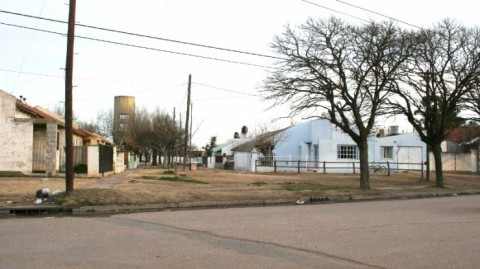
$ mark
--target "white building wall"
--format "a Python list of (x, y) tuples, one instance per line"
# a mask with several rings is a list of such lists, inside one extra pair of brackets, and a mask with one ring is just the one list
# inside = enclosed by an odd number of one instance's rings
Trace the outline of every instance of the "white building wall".
[[(276, 157), (293, 160), (310, 161), (315, 161), (315, 149), (318, 144), (318, 154), (316, 167), (322, 168), (324, 162), (335, 162), (336, 172), (340, 172), (344, 170), (349, 173), (358, 168), (358, 159), (339, 159), (337, 155), (338, 145), (349, 145), (356, 146), (356, 143), (345, 133), (325, 119), (310, 121), (293, 126), (287, 129), (284, 134), (279, 134), (281, 142), (276, 145), (274, 152)], [(409, 133), (383, 137), (380, 138), (373, 135), (368, 139), (369, 149), (369, 162), (392, 163), (392, 168), (396, 168), (393, 164), (397, 162), (399, 149), (410, 147), (416, 152), (415, 156), (410, 156), (410, 160), (414, 160), (419, 164), (426, 160), (426, 148), (424, 144), (417, 133)], [(393, 147), (393, 154), (392, 158), (383, 158), (381, 154), (381, 147)], [(416, 165), (415, 168), (420, 168), (420, 165)], [(359, 156), (358, 150), (356, 155)], [(327, 167), (333, 165), (329, 164)]]
[(87, 176), (90, 177), (98, 177), (99, 175), (99, 147), (100, 146), (97, 145), (93, 146), (88, 146), (87, 151), (88, 160), (87, 167)]
[(16, 98), (13, 96), (0, 90), (0, 146), (2, 150), (0, 150), (0, 171), (18, 171), (31, 174), (32, 168), (33, 136), (33, 125), (30, 119), (23, 113), (16, 113)]

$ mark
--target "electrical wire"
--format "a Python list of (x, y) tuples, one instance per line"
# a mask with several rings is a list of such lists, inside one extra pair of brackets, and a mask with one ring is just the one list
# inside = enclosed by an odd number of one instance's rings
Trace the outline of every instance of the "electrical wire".
[(390, 16), (385, 15), (381, 13), (364, 8), (347, 2), (340, 0), (334, 0), (345, 5), (347, 5), (364, 11), (380, 16), (405, 24), (419, 29), (423, 29), (423, 28), (413, 24), (400, 20)]
[[(78, 26), (98, 30), (128, 35), (139, 37), (164, 41), (199, 47), (224, 51), (243, 54), (254, 56), (269, 58), (276, 59), (282, 59), (284, 58), (274, 56), (257, 53), (238, 50), (225, 48), (214, 46), (176, 40), (148, 35), (129, 32), (125, 31), (117, 30), (106, 28), (76, 23), (75, 25)], [(44, 20), (52, 22), (61, 23), (67, 24), (67, 22), (65, 21), (47, 18), (14, 12), (4, 10), (0, 10), (0, 13), (5, 13), (7, 14), (20, 16), (24, 17), (37, 19)]]
[(351, 15), (347, 13), (330, 8), (313, 2), (306, 0), (300, 0), (300, 1), (325, 9), (341, 14), (358, 20), (369, 23), (369, 21), (355, 16)]
[[(31, 36), (29, 42), (26, 52), (24, 56), (19, 70), (22, 71), (26, 60), (29, 53), (32, 42), (35, 35), (35, 31), (34, 31)], [(20, 77), (21, 73), (19, 72), (17, 75), (16, 79), (12, 88), (13, 91), (15, 91), (16, 86)], [(44, 0), (40, 10), (40, 12), (39, 16), (42, 15), (44, 8), (46, 0)], [(37, 29), (40, 19), (37, 19), (35, 26)]]
[[(75, 35), (76, 38), (84, 39), (94, 41), (112, 44), (143, 49), (161, 52), (180, 55), (194, 57), (204, 59), (217, 61), (238, 64), (257, 67), (266, 68), (272, 68), (267, 66), (243, 62), (230, 60), (200, 55), (188, 53), (179, 52), (161, 49), (144, 46), (126, 43), (121, 42), (89, 37), (85, 36)], [(0, 22), (1, 25), (31, 30), (34, 30), (47, 33), (60, 35), (62, 36), (66, 36), (66, 34), (44, 29), (35, 28), (14, 24)]]
[(193, 82), (191, 84), (198, 85), (206, 87), (211, 88), (228, 92), (230, 92), (244, 95), (256, 97), (261, 97), (258, 95), (252, 94), (238, 91), (234, 90), (231, 90), (214, 86), (209, 85), (201, 83)]

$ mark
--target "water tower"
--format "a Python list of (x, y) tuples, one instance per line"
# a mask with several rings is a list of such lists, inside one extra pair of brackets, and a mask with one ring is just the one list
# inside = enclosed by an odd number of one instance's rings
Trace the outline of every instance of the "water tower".
[(115, 96), (114, 99), (113, 124), (113, 137), (115, 144), (120, 145), (126, 132), (131, 124), (134, 118), (135, 112), (135, 97), (131, 96)]

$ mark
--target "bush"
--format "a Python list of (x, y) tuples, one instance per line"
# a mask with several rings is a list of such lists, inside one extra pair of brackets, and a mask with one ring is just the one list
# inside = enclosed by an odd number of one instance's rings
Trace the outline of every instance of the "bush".
[(82, 174), (83, 172), (83, 174), (87, 173), (88, 169), (87, 164), (78, 164), (74, 166), (74, 172), (78, 174)]

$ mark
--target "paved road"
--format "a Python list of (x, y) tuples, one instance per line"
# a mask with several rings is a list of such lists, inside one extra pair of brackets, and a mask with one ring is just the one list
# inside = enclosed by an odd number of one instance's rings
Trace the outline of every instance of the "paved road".
[(478, 268), (480, 261), (479, 249), (480, 237), (480, 195), (427, 199), (365, 202), (313, 205), (305, 205), (253, 208), (193, 210), (115, 215), (108, 217), (14, 218), (0, 220), (0, 268)]

